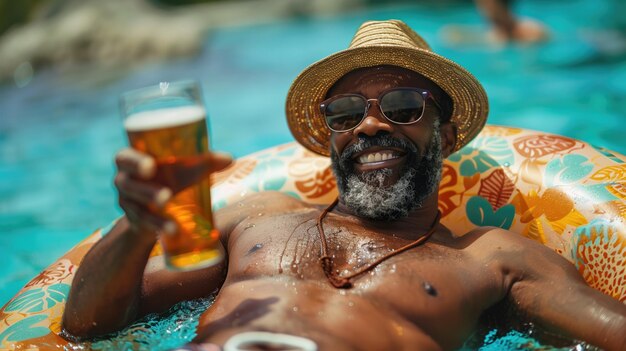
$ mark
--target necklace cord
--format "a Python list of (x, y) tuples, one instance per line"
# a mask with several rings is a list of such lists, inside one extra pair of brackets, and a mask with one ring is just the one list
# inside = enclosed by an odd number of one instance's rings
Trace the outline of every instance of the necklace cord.
[(330, 283), (336, 288), (347, 289), (353, 286), (351, 279), (373, 269), (378, 265), (388, 259), (403, 252), (418, 246), (422, 244), (430, 238), (434, 232), (437, 224), (438, 224), (441, 216), (441, 212), (437, 210), (437, 214), (429, 230), (424, 235), (412, 242), (402, 247), (379, 258), (365, 267), (347, 276), (342, 277), (333, 272), (333, 263), (332, 259), (328, 254), (328, 247), (326, 237), (323, 228), (323, 220), (327, 215), (338, 203), (338, 197), (319, 215), (317, 222), (317, 226), (321, 241), (321, 255), (319, 259), (323, 270)]

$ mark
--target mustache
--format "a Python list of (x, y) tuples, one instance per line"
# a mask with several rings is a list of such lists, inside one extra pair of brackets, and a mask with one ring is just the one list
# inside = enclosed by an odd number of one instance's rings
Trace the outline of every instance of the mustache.
[(375, 135), (373, 136), (361, 135), (355, 143), (346, 147), (341, 154), (339, 160), (343, 165), (346, 162), (350, 162), (356, 154), (375, 146), (401, 149), (410, 154), (418, 155), (420, 154), (419, 149), (416, 145), (404, 139), (395, 138), (389, 135)]

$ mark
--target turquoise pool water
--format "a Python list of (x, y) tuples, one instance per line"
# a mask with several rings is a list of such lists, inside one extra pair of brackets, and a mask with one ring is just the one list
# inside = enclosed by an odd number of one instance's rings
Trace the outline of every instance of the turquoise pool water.
[(529, 0), (518, 1), (517, 12), (541, 20), (550, 28), (552, 39), (545, 44), (529, 47), (514, 45), (499, 48), (482, 42), (454, 44), (450, 39), (451, 24), (460, 27), (467, 37), (478, 38), (486, 26), (470, 2), (439, 2), (437, 6), (405, 3), (387, 5), (334, 17), (302, 18), (246, 27), (225, 28), (208, 34), (201, 54), (193, 58), (146, 65), (126, 73), (86, 70), (70, 76), (53, 71), (42, 72), (27, 86), (20, 88), (10, 85), (0, 86), (0, 281), (0, 304), (4, 304), (32, 277), (96, 228), (103, 226), (119, 215), (112, 183), (114, 153), (126, 144), (117, 107), (117, 98), (123, 91), (163, 81), (195, 78), (202, 82), (210, 119), (213, 148), (230, 152), (237, 156), (292, 140), (284, 119), (284, 98), (293, 78), (308, 64), (346, 46), (357, 27), (363, 20), (397, 18), (403, 20), (421, 33), (436, 51), (455, 60), (473, 72), (484, 84), (491, 101), (490, 123), (544, 130), (584, 140), (626, 154), (622, 131), (626, 113), (626, 40), (619, 19), (625, 7), (617, 0), (581, 1)]

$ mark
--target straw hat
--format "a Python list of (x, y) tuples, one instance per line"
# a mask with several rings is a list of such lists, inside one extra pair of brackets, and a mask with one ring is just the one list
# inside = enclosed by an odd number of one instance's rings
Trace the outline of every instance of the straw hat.
[(416, 72), (430, 79), (444, 90), (453, 100), (453, 109), (451, 120), (456, 124), (458, 131), (457, 141), (454, 151), (460, 149), (475, 137), (485, 124), (488, 112), (488, 102), (486, 94), (482, 86), (473, 75), (456, 63), (432, 52), (427, 43), (402, 21), (397, 20), (365, 22), (357, 31), (348, 49), (333, 54), (309, 66), (295, 79), (287, 95), (286, 112), (289, 127), (296, 140), (307, 149), (325, 156), (329, 156), (330, 132), (325, 123), (319, 107), (331, 86), (344, 75), (358, 68), (385, 65), (399, 66)]

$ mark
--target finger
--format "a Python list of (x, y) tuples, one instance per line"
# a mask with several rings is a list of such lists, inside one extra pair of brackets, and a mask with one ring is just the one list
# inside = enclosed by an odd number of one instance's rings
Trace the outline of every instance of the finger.
[(197, 160), (199, 161), (189, 165), (189, 168), (186, 172), (185, 178), (194, 183), (202, 179), (204, 179), (212, 173), (223, 170), (232, 164), (233, 160), (231, 156), (225, 153), (216, 153), (213, 152), (204, 154)]
[(177, 226), (174, 221), (151, 212), (143, 207), (139, 204), (127, 198), (121, 197), (119, 199), (119, 205), (124, 211), (131, 225), (141, 231), (146, 231), (157, 234), (162, 233), (169, 235), (175, 234), (177, 230)]
[(127, 172), (132, 176), (142, 179), (151, 179), (156, 173), (156, 163), (153, 157), (130, 148), (127, 148), (120, 151), (116, 156), (115, 162), (119, 170)]
[(217, 152), (213, 152), (208, 154), (209, 172), (217, 172), (222, 170), (231, 165), (233, 161), (232, 156), (226, 153)]
[(228, 155), (220, 153), (207, 153), (199, 155), (172, 158), (161, 160), (158, 164), (157, 173), (154, 179), (158, 183), (166, 184), (176, 193), (207, 178), (212, 172), (223, 169), (232, 163), (232, 158)]
[(167, 202), (172, 198), (172, 191), (168, 188), (163, 186), (151, 183), (148, 183), (130, 178), (125, 172), (119, 172), (115, 178), (114, 183), (121, 197), (129, 198), (146, 206), (152, 206), (158, 209), (163, 208)]

